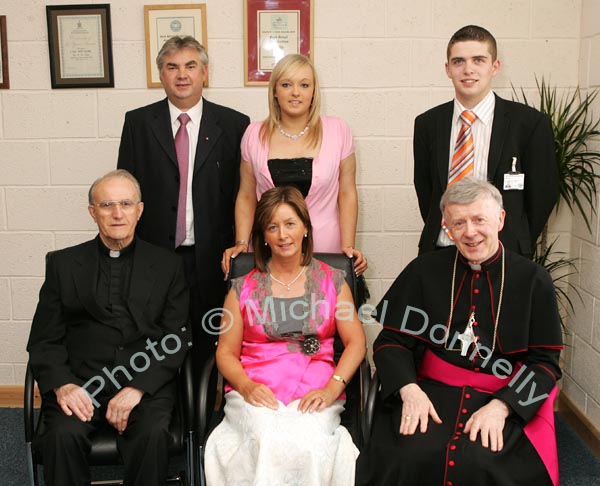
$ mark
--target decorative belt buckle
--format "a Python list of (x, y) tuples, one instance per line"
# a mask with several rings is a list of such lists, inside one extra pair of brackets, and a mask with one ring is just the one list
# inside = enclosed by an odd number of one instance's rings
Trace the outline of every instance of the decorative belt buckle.
[(308, 356), (311, 356), (317, 353), (320, 349), (320, 341), (318, 337), (314, 336), (307, 336), (302, 342), (302, 353)]

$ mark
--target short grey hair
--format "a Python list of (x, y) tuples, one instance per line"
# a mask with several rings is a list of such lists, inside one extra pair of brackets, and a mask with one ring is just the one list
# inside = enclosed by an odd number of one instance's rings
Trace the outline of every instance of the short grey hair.
[(138, 202), (142, 200), (141, 189), (140, 185), (136, 178), (132, 174), (126, 170), (122, 169), (118, 169), (109, 172), (94, 181), (91, 186), (88, 192), (88, 201), (90, 205), (94, 205), (94, 198), (93, 198), (96, 187), (102, 182), (108, 179), (115, 178), (121, 178), (125, 179), (129, 181), (134, 185), (136, 192)]
[(198, 52), (201, 61), (204, 66), (207, 66), (209, 62), (208, 55), (204, 47), (192, 36), (173, 36), (164, 43), (156, 58), (156, 64), (159, 71), (161, 70), (164, 64), (164, 58), (168, 55), (186, 48), (194, 49)]
[(464, 178), (448, 187), (442, 196), (440, 203), (440, 209), (443, 215), (446, 206), (452, 204), (469, 204), (484, 196), (491, 198), (496, 202), (500, 210), (503, 209), (503, 203), (502, 196), (498, 189), (489, 182), (471, 177), (464, 177)]

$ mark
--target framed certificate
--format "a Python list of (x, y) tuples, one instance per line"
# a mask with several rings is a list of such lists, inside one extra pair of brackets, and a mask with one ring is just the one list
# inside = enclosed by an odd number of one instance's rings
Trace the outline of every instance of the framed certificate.
[(114, 87), (110, 11), (110, 4), (98, 4), (94, 5), (68, 5), (46, 6), (51, 78), (52, 88)]
[(144, 5), (145, 23), (146, 51), (147, 83), (149, 88), (161, 87), (159, 75), (155, 60), (165, 41), (174, 36), (193, 36), (208, 52), (207, 43), (206, 10), (206, 4), (188, 4), (184, 5)]
[(267, 84), (274, 66), (284, 55), (300, 53), (313, 59), (313, 0), (244, 0), (244, 35), (245, 85), (262, 85)]
[(0, 16), (0, 89), (9, 89), (10, 85), (9, 80), (8, 53), (7, 37), (6, 28), (6, 16)]

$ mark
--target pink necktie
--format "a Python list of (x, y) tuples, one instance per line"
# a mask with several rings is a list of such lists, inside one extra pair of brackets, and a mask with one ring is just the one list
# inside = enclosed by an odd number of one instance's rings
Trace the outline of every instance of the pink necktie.
[(474, 145), (472, 132), (471, 128), (473, 123), (477, 117), (472, 111), (464, 110), (460, 116), (462, 125), (458, 135), (452, 160), (448, 181), (448, 187), (466, 176), (471, 175), (474, 169)]
[(180, 125), (175, 136), (175, 147), (177, 155), (180, 177), (180, 183), (178, 203), (176, 230), (175, 247), (179, 247), (186, 238), (186, 212), (187, 190), (189, 167), (189, 138), (186, 126), (190, 119), (189, 114), (181, 113), (178, 118)]

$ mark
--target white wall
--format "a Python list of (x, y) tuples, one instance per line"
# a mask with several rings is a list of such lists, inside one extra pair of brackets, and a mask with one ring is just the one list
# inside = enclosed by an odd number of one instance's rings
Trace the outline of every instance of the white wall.
[[(510, 83), (535, 94), (535, 75), (549, 77), (562, 88), (578, 84), (580, 44), (589, 58), (592, 44), (598, 50), (600, 39), (591, 40), (590, 14), (581, 27), (581, 0), (455, 0), (442, 2), (431, 0), (315, 0), (315, 60), (323, 85), (325, 113), (341, 116), (351, 124), (357, 143), (360, 208), (358, 245), (367, 253), (370, 265), (367, 275), (375, 303), (407, 262), (416, 256), (416, 243), (422, 226), (412, 185), (412, 128), (415, 115), (452, 97), (452, 87), (444, 72), (445, 46), (453, 31), (472, 22), (486, 27), (497, 37), (502, 69), (495, 81), (496, 91), (510, 98)], [(0, 384), (22, 384), (26, 358), (25, 346), (44, 271), (44, 253), (90, 238), (94, 229), (86, 210), (85, 192), (93, 179), (115, 166), (124, 111), (161, 99), (163, 91), (146, 89), (143, 5), (147, 3), (191, 3), (180, 0), (119, 0), (111, 4), (115, 89), (50, 89), (45, 3), (38, 0), (1, 0), (0, 15), (6, 15), (9, 45), (11, 90), (0, 91), (0, 339)], [(241, 0), (207, 0), (208, 47), (211, 58), (210, 87), (205, 93), (207, 98), (247, 113), (256, 121), (266, 115), (266, 88), (243, 86), (243, 4)], [(570, 219), (560, 218), (553, 230), (570, 233)], [(51, 0), (51, 4), (86, 3)], [(595, 1), (585, 0), (586, 11)]]
[[(575, 311), (568, 322), (570, 332), (564, 354), (565, 358), (563, 389), (572, 402), (586, 415), (596, 428), (600, 428), (600, 235), (598, 229), (598, 215), (591, 215), (592, 225), (591, 234), (587, 229), (581, 217), (573, 218), (571, 245), (571, 256), (578, 259), (577, 265), (578, 273), (571, 280), (581, 296), (581, 300), (573, 290), (570, 295), (575, 305)], [(582, 7), (579, 77), (580, 87), (587, 89), (600, 89), (600, 66), (597, 61), (600, 55), (600, 2), (593, 0), (583, 0)], [(595, 117), (600, 116), (600, 101), (598, 98), (594, 105)], [(600, 151), (600, 139), (592, 147)]]

